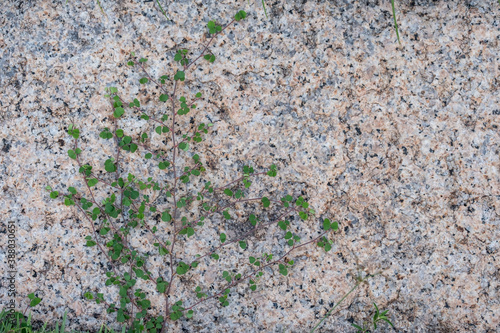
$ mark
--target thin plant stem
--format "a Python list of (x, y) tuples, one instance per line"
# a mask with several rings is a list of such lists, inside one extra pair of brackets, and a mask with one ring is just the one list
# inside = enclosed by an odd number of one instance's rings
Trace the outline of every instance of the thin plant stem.
[(266, 1), (262, 0), (262, 4), (265, 14), (266, 18), (268, 18), (267, 11), (265, 6), (265, 2)]
[[(398, 27), (396, 16), (395, 5), (394, 0), (391, 0), (391, 4), (392, 8), (394, 23), (398, 41), (401, 45), (400, 39)], [(500, 0), (499, 0), (499, 4), (500, 2)]]
[(99, 7), (101, 11), (104, 15), (106, 15), (101, 5), (100, 0), (96, 0)]
[(156, 2), (158, 5), (161, 11), (167, 20), (168, 20), (168, 18), (165, 11), (163, 9), (159, 1), (160, 0), (156, 0)]

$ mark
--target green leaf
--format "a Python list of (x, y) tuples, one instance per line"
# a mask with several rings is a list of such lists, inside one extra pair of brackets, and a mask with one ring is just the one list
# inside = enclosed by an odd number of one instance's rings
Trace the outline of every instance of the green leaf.
[(190, 267), (190, 266), (181, 261), (177, 267), (176, 270), (177, 274), (182, 275), (186, 274), (188, 271)]
[(71, 206), (75, 204), (73, 200), (72, 201), (69, 197), (65, 197), (65, 201), (64, 202), (66, 206)]
[(148, 78), (142, 78), (138, 81), (142, 84), (144, 84), (148, 82)]
[(160, 277), (158, 277), (157, 282), (157, 291), (161, 293), (165, 293), (168, 285), (169, 284)]
[(391, 322), (386, 318), (381, 318), (381, 320), (383, 320), (387, 322), (389, 324), (394, 328), (394, 325), (391, 323), (393, 322)]
[(144, 58), (142, 58), (138, 61), (142, 63), (148, 62), (146, 61), (149, 59)]
[(334, 229), (332, 230), (337, 231), (339, 227), (339, 225), (337, 221), (336, 221), (332, 223), (331, 229)]
[(175, 321), (176, 320), (180, 319), (182, 316), (182, 312), (180, 311), (175, 311), (171, 313), (170, 314), (170, 318)]
[(72, 149), (68, 150), (68, 156), (72, 159), (76, 159), (77, 155), (74, 150), (70, 150)]
[(289, 224), (289, 221), (280, 221), (279, 220), (278, 225), (281, 229), (286, 231), (287, 228)]
[(174, 80), (179, 81), (177, 80), (184, 81), (185, 79), (185, 73), (182, 71), (177, 71), (177, 72), (174, 77)]
[(237, 12), (234, 18), (237, 21), (239, 21), (246, 18), (247, 14), (245, 11), (242, 10)]
[(274, 164), (270, 166), (270, 170), (267, 173), (267, 175), (271, 177), (275, 177), (277, 174), (277, 169), (276, 164), (275, 166)]
[(252, 225), (252, 226), (256, 226), (258, 220), (256, 216), (254, 214), (250, 214), (249, 216), (249, 220)]
[(119, 309), (117, 312), (117, 322), (122, 323), (126, 321), (126, 318), (124, 314), (122, 309)]
[(350, 324), (357, 329), (362, 332), (363, 330), (363, 328), (355, 324)]
[(124, 109), (122, 107), (119, 107), (115, 108), (115, 110), (113, 114), (114, 117), (117, 118), (121, 117), (124, 113)]
[(306, 220), (308, 217), (307, 213), (302, 211), (301, 212), (300, 210), (299, 215), (303, 220)]
[(166, 222), (170, 222), (172, 218), (168, 211), (166, 211), (162, 213), (162, 221)]
[(159, 101), (166, 102), (168, 100), (169, 96), (165, 94), (161, 94), (159, 99), (161, 100)]
[(225, 233), (221, 233), (220, 235), (220, 239), (221, 243), (224, 243), (226, 240), (226, 235)]
[(211, 257), (216, 260), (220, 259), (219, 258), (219, 255), (215, 253), (211, 254)]
[(228, 189), (226, 189), (225, 188), (224, 193), (230, 197), (234, 196), (233, 195), (233, 194), (232, 190)]
[(73, 124), (70, 124), (68, 127), (68, 134), (74, 138), (74, 139), (78, 139), (79, 137), (80, 132), (79, 129), (75, 128)]
[(163, 170), (167, 168), (167, 167), (171, 164), (167, 161), (163, 162), (160, 162), (158, 166), (159, 168), (159, 169)]
[(115, 172), (117, 169), (116, 165), (114, 164), (112, 159), (109, 159), (105, 161), (105, 170), (108, 172)]
[(133, 102), (136, 107), (140, 107), (140, 101), (138, 99), (134, 99), (134, 101)]
[(30, 305), (32, 307), (33, 307), (37, 305), (41, 302), (41, 299), (35, 296), (34, 293), (32, 293), (28, 295), (28, 298), (31, 300)]
[(163, 246), (159, 246), (159, 254), (161, 255), (165, 255), (169, 253), (169, 251), (165, 248)]
[(52, 191), (50, 194), (50, 198), (55, 199), (58, 197), (59, 193), (58, 191)]
[(323, 228), (326, 232), (327, 231), (331, 228), (331, 224), (329, 219), (324, 219), (323, 224)]
[(89, 187), (95, 186), (98, 182), (98, 180), (94, 178), (90, 179), (89, 179), (87, 183)]
[(239, 241), (239, 245), (243, 250), (247, 248), (247, 243), (244, 241)]
[(267, 197), (263, 197), (261, 200), (263, 204), (263, 208), (264, 207), (266, 208), (270, 206), (270, 201)]
[(105, 236), (110, 230), (111, 229), (107, 227), (103, 227), (99, 232), (100, 235)]
[(129, 61), (128, 60), (127, 65), (132, 66), (134, 66), (135, 65), (133, 61)]
[(114, 136), (113, 135), (109, 130), (108, 128), (105, 128), (100, 134), (99, 136), (104, 139), (110, 139)]
[(283, 276), (287, 276), (288, 274), (288, 270), (285, 265), (281, 264), (279, 264), (279, 270), (280, 274), (285, 275)]
[(216, 59), (215, 55), (211, 54), (206, 54), (205, 56), (204, 54), (204, 59), (210, 62), (211, 63), (213, 63)]
[(201, 98), (202, 96), (201, 92), (199, 92), (194, 96), (197, 98)]
[(187, 151), (189, 148), (189, 144), (186, 142), (183, 142), (179, 143), (179, 148), (182, 150)]
[(95, 299), (94, 298), (94, 297), (92, 293), (88, 292), (87, 291), (84, 295), (85, 298), (89, 300)]

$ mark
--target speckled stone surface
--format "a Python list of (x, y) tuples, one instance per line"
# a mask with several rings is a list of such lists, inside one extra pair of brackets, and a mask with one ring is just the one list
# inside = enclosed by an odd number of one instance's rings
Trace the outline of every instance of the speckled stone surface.
[[(97, 164), (110, 148), (99, 148), (98, 132), (109, 123), (109, 104), (103, 96), (105, 86), (117, 86), (125, 96), (140, 98), (145, 105), (155, 90), (138, 86), (139, 73), (124, 65), (130, 52), (149, 58), (148, 65), (154, 75), (171, 74), (171, 61), (177, 49), (186, 48), (198, 54), (201, 41), (206, 41), (205, 23), (213, 18), (226, 24), (238, 9), (245, 9), (250, 17), (217, 38), (212, 50), (218, 61), (189, 75), (185, 84), (209, 97), (200, 102), (197, 120), (213, 120), (217, 134), (208, 138), (202, 158), (216, 184), (235, 177), (242, 162), (264, 167), (276, 162), (280, 177), (263, 180), (260, 188), (272, 195), (303, 194), (317, 211), (317, 217), (300, 225), (304, 234), (318, 226), (322, 217), (338, 219), (342, 231), (336, 234), (333, 250), (327, 254), (312, 246), (296, 254), (296, 264), (288, 278), (269, 273), (258, 291), (249, 296), (244, 288), (235, 292), (227, 309), (210, 302), (200, 307), (193, 320), (181, 320), (171, 327), (171, 332), (306, 332), (354, 285), (357, 272), (382, 273), (357, 290), (318, 331), (323, 332), (352, 332), (351, 322), (359, 323), (370, 316), (372, 302), (389, 311), (389, 317), (399, 332), (500, 332), (500, 160), (500, 113), (499, 74), (500, 6), (494, 1), (396, 1), (402, 42), (397, 43), (388, 1), (269, 1), (267, 20), (258, 1), (174, 1), (164, 6), (171, 21), (166, 20), (152, 2), (101, 0), (106, 17), (94, 1), (10, 1), (3, 3), (0, 18), (0, 214), (3, 218), (0, 256), (5, 266), (6, 223), (13, 220), (17, 227), (17, 302), (24, 310), (27, 293), (34, 292), (44, 299), (33, 311), (33, 319), (53, 322), (67, 312), (71, 329), (94, 330), (107, 321), (103, 307), (82, 299), (84, 291), (105, 291), (102, 265), (96, 249), (83, 247), (90, 228), (76, 210), (50, 200), (43, 187), (77, 184), (74, 163), (66, 157), (71, 141), (63, 129), (72, 121), (81, 127), (86, 161)], [(122, 127), (134, 131), (138, 123), (132, 115), (122, 122)], [(8, 301), (5, 276), (0, 289), (2, 308)], [(154, 307), (163, 307), (163, 300), (152, 297)], [(217, 240), (216, 232), (206, 232), (207, 240)], [(206, 275), (195, 279), (214, 280), (215, 276)]]

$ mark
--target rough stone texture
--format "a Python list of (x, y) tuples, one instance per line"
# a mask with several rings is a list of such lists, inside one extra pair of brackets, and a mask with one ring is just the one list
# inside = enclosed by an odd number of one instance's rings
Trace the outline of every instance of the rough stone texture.
[[(99, 130), (109, 125), (109, 104), (103, 96), (105, 86), (118, 86), (122, 95), (144, 101), (156, 89), (139, 87), (140, 72), (124, 65), (130, 52), (149, 58), (148, 65), (156, 76), (172, 73), (170, 63), (177, 48), (188, 48), (198, 55), (208, 19), (228, 22), (238, 9), (247, 9), (250, 18), (227, 31), (211, 48), (218, 61), (190, 74), (184, 85), (205, 93), (195, 120), (213, 120), (218, 135), (209, 137), (202, 158), (217, 185), (235, 176), (241, 164), (250, 161), (257, 167), (277, 163), (280, 177), (263, 179), (261, 189), (275, 195), (304, 193), (317, 212), (317, 218), (301, 225), (301, 233), (316, 232), (321, 217), (331, 217), (341, 222), (341, 232), (336, 234), (333, 251), (325, 254), (313, 246), (295, 256), (297, 263), (288, 278), (268, 273), (257, 293), (240, 288), (226, 309), (209, 302), (199, 308), (194, 320), (176, 322), (171, 331), (228, 332), (307, 332), (355, 283), (356, 272), (370, 273), (383, 272), (348, 298), (322, 327), (320, 332), (353, 332), (351, 325), (369, 317), (373, 301), (386, 310), (399, 332), (500, 332), (499, 231), (500, 220), (499, 105), (499, 5), (494, 1), (397, 1), (402, 44), (397, 44), (388, 1), (269, 1), (267, 20), (258, 1), (173, 1), (165, 7), (171, 21), (166, 20), (152, 2), (101, 0), (106, 16), (101, 13), (95, 1), (11, 1), (3, 3), (0, 18), (0, 191), (1, 222), (14, 221), (17, 226), (18, 265), (17, 288), (19, 309), (26, 306), (26, 294), (35, 292), (44, 299), (33, 311), (33, 318), (53, 323), (67, 311), (71, 329), (96, 329), (105, 319), (104, 308), (82, 298), (84, 291), (104, 291), (104, 268), (96, 250), (82, 247), (90, 226), (76, 210), (50, 200), (43, 187), (49, 184), (62, 191), (64, 185), (77, 184), (74, 164), (65, 153), (72, 143), (64, 130), (70, 121), (82, 128), (85, 159), (95, 165), (114, 150), (98, 141)], [(140, 133), (137, 118), (131, 116), (122, 122), (122, 127)], [(1, 288), (2, 307), (8, 299), (5, 279)], [(0, 257), (5, 260), (6, 237), (2, 237)], [(215, 229), (205, 233), (213, 241), (218, 237)], [(216, 276), (196, 276), (197, 280), (212, 281)], [(155, 307), (163, 304), (160, 298), (151, 298)]]

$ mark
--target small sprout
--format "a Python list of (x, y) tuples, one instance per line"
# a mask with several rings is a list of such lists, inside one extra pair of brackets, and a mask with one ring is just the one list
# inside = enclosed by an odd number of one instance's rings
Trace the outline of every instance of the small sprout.
[(33, 307), (37, 305), (41, 302), (41, 299), (37, 297), (36, 297), (34, 293), (30, 293), (28, 296), (29, 299), (31, 300), (29, 305), (31, 306), (29, 307)]

